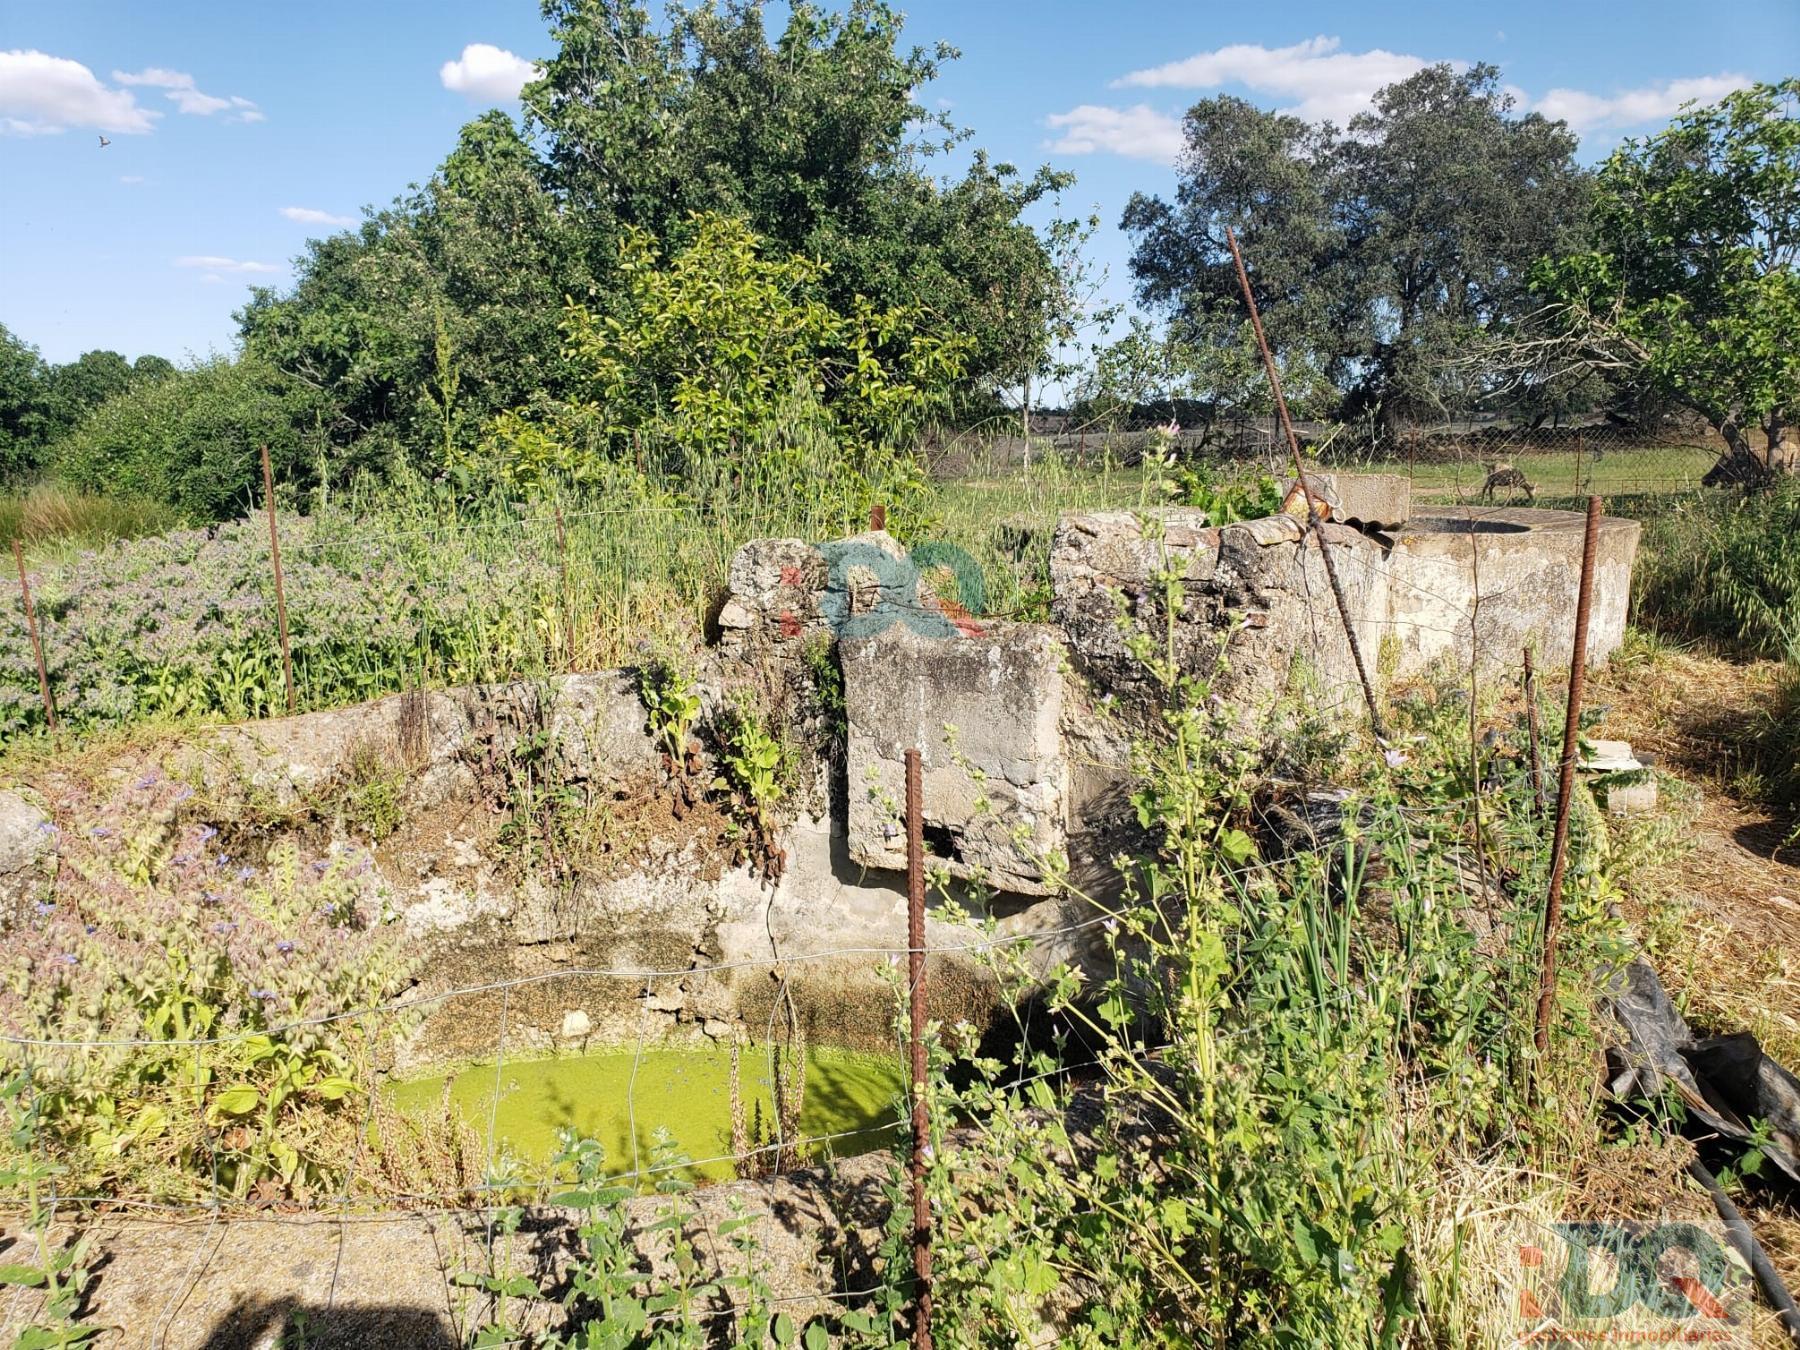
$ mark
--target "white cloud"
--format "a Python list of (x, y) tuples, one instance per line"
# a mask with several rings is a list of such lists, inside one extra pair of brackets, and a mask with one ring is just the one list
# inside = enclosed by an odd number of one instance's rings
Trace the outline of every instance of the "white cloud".
[(1361, 52), (1343, 52), (1339, 38), (1320, 35), (1292, 46), (1271, 48), (1256, 44), (1233, 44), (1149, 69), (1135, 71), (1114, 82), (1114, 87), (1210, 89), (1234, 84), (1292, 103), (1286, 110), (1308, 121), (1330, 120), (1341, 125), (1366, 108), (1379, 88), (1406, 78), (1430, 63), (1425, 58), (1378, 49)]
[(280, 214), (291, 221), (306, 224), (336, 226), (351, 226), (357, 223), (356, 217), (333, 214), (326, 211), (314, 208), (294, 206), (280, 207)]
[(218, 274), (225, 273), (263, 274), (278, 273), (283, 269), (277, 264), (212, 255), (189, 255), (174, 259), (174, 266), (190, 269), (204, 269), (210, 275), (202, 279), (218, 279)]
[(507, 50), (485, 43), (473, 43), (465, 46), (459, 58), (444, 63), (439, 72), (443, 86), (476, 102), (498, 103), (516, 99), (524, 85), (538, 77), (538, 69), (535, 64)]
[(1531, 106), (1546, 117), (1565, 121), (1580, 135), (1604, 128), (1625, 128), (1668, 120), (1687, 101), (1711, 103), (1754, 82), (1747, 75), (1728, 74), (1680, 79), (1626, 90), (1607, 97), (1580, 90), (1561, 88), (1553, 89)]
[(165, 90), (165, 97), (175, 103), (178, 111), (187, 115), (210, 116), (223, 111), (229, 114), (225, 120), (235, 122), (259, 122), (266, 119), (255, 102), (240, 96), (220, 97), (199, 90), (192, 74), (158, 67), (149, 67), (139, 72), (113, 71), (113, 78), (122, 85), (155, 87)]
[(1046, 125), (1063, 133), (1048, 146), (1053, 151), (1068, 154), (1107, 152), (1164, 163), (1173, 163), (1184, 143), (1180, 120), (1142, 104), (1124, 109), (1084, 104), (1064, 113), (1053, 114), (1046, 118)]
[(126, 185), (138, 185), (142, 184), (147, 180), (141, 175), (120, 175), (119, 182)]
[(130, 91), (107, 88), (84, 64), (35, 50), (0, 51), (0, 132), (18, 135), (49, 134), (78, 128), (117, 134), (141, 134), (150, 132), (159, 113), (139, 107)]

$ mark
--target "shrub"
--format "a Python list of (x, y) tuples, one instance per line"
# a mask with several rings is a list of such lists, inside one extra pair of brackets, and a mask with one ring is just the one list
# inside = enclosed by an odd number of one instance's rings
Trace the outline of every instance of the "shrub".
[(84, 491), (148, 498), (177, 508), (191, 518), (220, 519), (242, 510), (260, 497), (259, 448), (267, 444), (274, 463), (286, 476), (315, 469), (304, 454), (301, 430), (309, 421), (314, 395), (297, 381), (256, 359), (213, 358), (156, 382), (110, 398), (93, 410), (51, 451), (48, 467), (51, 474)]
[(331, 1112), (369, 1088), (367, 1058), (374, 1039), (393, 1025), (338, 1019), (346, 1012), (379, 1003), (397, 990), (408, 969), (366, 857), (334, 853), (308, 860), (292, 843), (278, 844), (262, 859), (239, 856), (200, 815), (193, 786), (153, 771), (99, 803), (75, 795), (62, 803), (64, 870), (53, 900), (40, 901), (9, 938), (0, 965), (0, 1024), (10, 1036), (79, 1044), (12, 1048), (30, 1059), (40, 1147), (87, 1186), (117, 1181), (171, 1195), (201, 1194), (216, 1183), (241, 1196), (259, 1184), (281, 1191), (315, 1190), (340, 1173), (348, 1159), (310, 1148), (309, 1115)]

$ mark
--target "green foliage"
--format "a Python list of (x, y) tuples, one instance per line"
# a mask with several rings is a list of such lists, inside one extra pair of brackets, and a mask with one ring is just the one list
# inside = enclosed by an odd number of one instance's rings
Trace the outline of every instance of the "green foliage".
[(558, 322), (566, 297), (586, 295), (592, 286), (587, 235), (540, 184), (537, 161), (506, 114), (494, 110), (464, 127), (452, 153), (425, 185), (371, 216), (361, 228), (310, 242), (291, 293), (260, 290), (239, 317), (246, 352), (321, 394), (318, 407), (302, 410), (299, 427), (321, 441), (312, 453), (329, 457), (326, 474), (335, 483), (361, 471), (388, 475), (395, 457), (430, 472), (443, 467), (452, 452), (472, 448), (488, 419), (501, 411), (562, 390), (564, 368)]
[[(1592, 249), (1544, 261), (1533, 279), (1566, 308), (1566, 318), (1599, 363), (1628, 367), (1664, 397), (1704, 415), (1725, 437), (1730, 449), (1718, 468), (1726, 478), (1761, 482), (1784, 429), (1800, 417), (1800, 354), (1791, 338), (1800, 320), (1800, 78), (1734, 92), (1717, 104), (1684, 110), (1664, 132), (1625, 144), (1601, 166), (1592, 211)], [(1759, 452), (1747, 438), (1760, 429), (1768, 442)]]
[(81, 490), (141, 497), (165, 503), (196, 519), (219, 519), (260, 505), (260, 446), (267, 445), (278, 472), (285, 478), (311, 476), (316, 468), (305, 429), (317, 404), (314, 394), (302, 384), (254, 358), (215, 358), (100, 403), (56, 446), (49, 465), (54, 476)]
[(0, 1168), (0, 1193), (18, 1196), (24, 1200), (23, 1224), (36, 1246), (37, 1264), (0, 1264), (0, 1284), (43, 1292), (37, 1319), (22, 1328), (14, 1338), (15, 1350), (66, 1350), (87, 1345), (105, 1329), (79, 1320), (80, 1310), (91, 1276), (93, 1236), (85, 1233), (66, 1245), (53, 1246), (49, 1235), (55, 1209), (53, 1198), (44, 1194), (45, 1185), (64, 1171), (38, 1155), (37, 1107), (29, 1065), (0, 1082), (0, 1106), (7, 1116), (9, 1155), (18, 1161)]
[(700, 714), (702, 706), (693, 675), (672, 655), (652, 656), (638, 671), (639, 692), (649, 715), (650, 731), (675, 766), (686, 763), (691, 732)]
[(1646, 515), (1645, 542), (1633, 580), (1639, 618), (1683, 637), (1710, 639), (1728, 648), (1800, 664), (1800, 498), (1800, 483), (1788, 482), (1761, 496), (1742, 499), (1695, 499), (1669, 503)]
[(36, 350), (0, 325), (0, 478), (17, 479), (42, 464), (47, 449), (92, 410), (116, 395), (148, 389), (174, 370), (168, 360), (148, 354), (133, 364), (117, 352), (98, 350), (82, 354), (76, 361), (60, 366), (44, 362)]
[[(1481, 1301), (1428, 1216), (1455, 1208), (1458, 1160), (1532, 1165), (1588, 1097), (1586, 979), (1618, 955), (1605, 912), (1618, 890), (1599, 815), (1590, 808), (1575, 825), (1563, 968), (1579, 972), (1559, 999), (1553, 1055), (1536, 1057), (1531, 1044), (1537, 909), (1548, 862), (1515, 725), (1471, 763), (1467, 706), (1448, 690), (1423, 690), (1393, 716), (1411, 751), (1388, 757), (1337, 742), (1327, 763), (1275, 753), (1284, 773), (1309, 781), (1326, 769), (1349, 793), (1313, 848), (1269, 853), (1252, 831), (1250, 804), (1270, 754), (1244, 712), (1213, 697), (1210, 677), (1184, 672), (1147, 635), (1133, 645), (1164, 697), (1160, 715), (1133, 746), (1140, 848), (1115, 860), (1124, 894), (1085, 897), (1104, 918), (1113, 973), (1050, 972), (1048, 999), (1104, 1086), (1075, 1103), (1058, 1054), (1026, 1047), (1014, 1065), (976, 1057), (963, 1064), (965, 1088), (933, 1079), (933, 1118), (966, 1127), (931, 1139), (936, 1305), (946, 1344), (978, 1346), (1026, 1342), (1046, 1306), (1060, 1309), (1070, 1346), (1463, 1344), (1462, 1300)], [(1034, 984), (1028, 958), (999, 950), (996, 974)], [(1486, 781), (1479, 828), (1470, 809), (1473, 782)], [(1292, 719), (1279, 708), (1268, 730)]]
[(1043, 356), (1070, 298), (1049, 247), (1020, 217), (1071, 181), (1046, 169), (1028, 178), (977, 151), (960, 179), (942, 183), (928, 171), (931, 159), (966, 137), (921, 96), (955, 52), (948, 46), (901, 48), (902, 15), (879, 0), (855, 0), (837, 13), (811, 3), (794, 4), (772, 40), (761, 3), (673, 4), (663, 25), (633, 0), (544, 0), (557, 50), (523, 94), (529, 122), (544, 134), (548, 182), (567, 196), (604, 259), (621, 232), (641, 228), (671, 247), (693, 212), (737, 215), (779, 255), (815, 259), (825, 268), (823, 300), (838, 315), (852, 315), (864, 302), (875, 311), (928, 311), (940, 331), (970, 338), (969, 378), (1011, 382)]
[[(861, 443), (903, 438), (944, 401), (963, 369), (966, 341), (917, 327), (917, 316), (891, 310), (879, 313), (860, 300), (849, 314), (833, 310), (820, 293), (824, 268), (802, 257), (772, 258), (741, 220), (707, 214), (687, 221), (688, 242), (665, 261), (645, 231), (627, 230), (618, 264), (622, 286), (611, 313), (599, 314), (571, 301), (564, 322), (567, 355), (581, 373), (575, 398), (540, 420), (522, 413), (502, 415), (491, 439), (503, 480), (536, 485), (553, 476), (585, 484), (598, 481), (648, 446), (661, 471), (679, 485), (696, 476), (695, 466), (731, 462), (736, 452), (752, 466), (766, 432), (780, 426), (784, 440), (811, 433), (839, 445), (842, 459), (854, 466)], [(763, 459), (791, 458), (780, 446), (767, 446)]]
[(1174, 202), (1137, 193), (1127, 205), (1122, 224), (1135, 240), (1132, 268), (1140, 301), (1171, 316), (1177, 337), (1209, 354), (1207, 383), (1225, 390), (1242, 370), (1242, 297), (1223, 231), (1231, 226), (1240, 239), (1271, 340), (1284, 364), (1318, 371), (1342, 393), (1347, 409), (1421, 407), (1434, 398), (1441, 366), (1469, 336), (1529, 307), (1523, 276), (1535, 257), (1567, 246), (1578, 237), (1587, 179), (1574, 163), (1575, 137), (1535, 113), (1517, 117), (1492, 65), (1457, 72), (1439, 64), (1389, 86), (1342, 132), (1225, 96), (1199, 101), (1186, 114), (1180, 184)]
[(1281, 511), (1282, 496), (1279, 484), (1267, 473), (1233, 473), (1221, 478), (1211, 466), (1201, 463), (1176, 463), (1168, 468), (1176, 502), (1204, 510), (1209, 523), (1219, 525), (1271, 516)]

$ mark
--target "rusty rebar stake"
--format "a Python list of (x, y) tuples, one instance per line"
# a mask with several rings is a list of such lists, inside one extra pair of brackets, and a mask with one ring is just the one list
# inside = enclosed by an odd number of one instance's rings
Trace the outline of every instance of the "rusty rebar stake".
[(285, 681), (287, 711), (291, 716), (296, 710), (296, 696), (285, 602), (283, 576), (278, 536), (271, 463), (266, 442), (261, 448), (261, 464), (265, 489), (265, 502), (269, 527), (279, 633)]
[(33, 647), (41, 694), (49, 730), (53, 733), (59, 728), (48, 680), (46, 662), (35, 616), (35, 610), (30, 590), (20, 541), (16, 537), (13, 542), (29, 636)]
[(1539, 1060), (1547, 1053), (1552, 1009), (1555, 995), (1557, 943), (1562, 921), (1562, 903), (1570, 809), (1579, 743), (1579, 724), (1585, 680), (1587, 638), (1601, 505), (1599, 496), (1589, 496), (1588, 501), (1578, 597), (1551, 856), (1551, 868), (1543, 922), (1542, 974), (1536, 1016), (1534, 1043)]
[(913, 1257), (916, 1289), (912, 1334), (913, 1350), (931, 1350), (932, 1261), (930, 1212), (926, 1188), (927, 1153), (929, 1146), (927, 1098), (925, 915), (926, 887), (923, 834), (921, 757), (917, 748), (905, 751), (908, 885), (908, 977), (910, 1028), (912, 1147), (910, 1164), (913, 1208)]
[(1318, 505), (1306, 476), (1276, 366), (1264, 331), (1235, 233), (1227, 226), (1226, 235), (1276, 407), (1281, 427), (1287, 440), (1297, 481), (1306, 500), (1307, 512), (1306, 530), (1316, 539), (1330, 588), (1333, 594), (1369, 713), (1371, 729), (1377, 737), (1385, 739), (1386, 732), (1366, 669), (1360, 645), (1333, 559), (1319, 526)]

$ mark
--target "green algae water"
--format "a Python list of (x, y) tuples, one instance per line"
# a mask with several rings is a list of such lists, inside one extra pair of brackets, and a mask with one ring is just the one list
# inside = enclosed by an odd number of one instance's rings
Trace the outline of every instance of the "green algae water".
[[(484, 1138), (492, 1118), (495, 1154), (511, 1153), (527, 1176), (547, 1163), (560, 1148), (559, 1133), (568, 1128), (603, 1145), (610, 1170), (623, 1172), (650, 1165), (653, 1139), (659, 1127), (668, 1130), (681, 1154), (696, 1162), (689, 1172), (695, 1179), (729, 1179), (735, 1172), (725, 1157), (731, 1150), (730, 1050), (726, 1047), (648, 1051), (612, 1050), (528, 1060), (476, 1063), (449, 1074), (390, 1083), (385, 1092), (401, 1112), (420, 1116), (437, 1110), (448, 1080), (452, 1107)], [(800, 1133), (809, 1138), (846, 1135), (809, 1150), (810, 1156), (849, 1155), (889, 1143), (902, 1109), (904, 1076), (895, 1057), (809, 1047)], [(747, 1045), (740, 1054), (740, 1087), (746, 1121), (754, 1125), (760, 1112), (763, 1143), (773, 1141), (772, 1074), (767, 1051)]]

